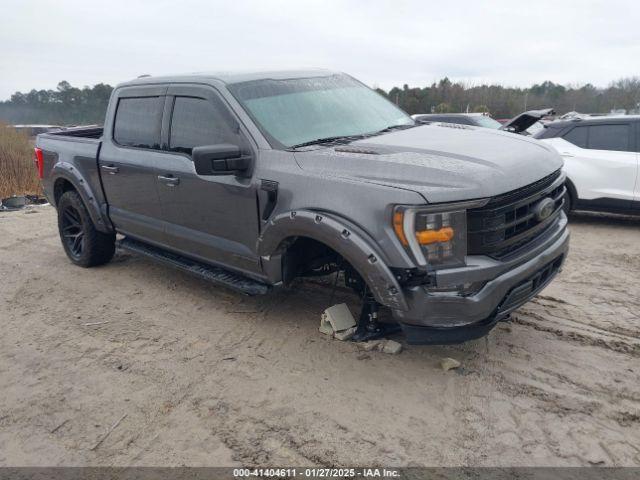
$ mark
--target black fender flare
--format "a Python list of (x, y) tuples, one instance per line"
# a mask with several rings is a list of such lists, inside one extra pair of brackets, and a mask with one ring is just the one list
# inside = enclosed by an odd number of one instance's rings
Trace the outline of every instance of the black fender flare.
[(106, 214), (101, 209), (95, 194), (91, 189), (88, 182), (83, 176), (79, 170), (72, 165), (65, 162), (59, 162), (54, 165), (51, 174), (55, 195), (55, 184), (61, 179), (68, 181), (80, 195), (87, 209), (96, 229), (104, 233), (111, 233), (114, 231), (112, 223)]
[(268, 258), (274, 255), (281, 254), (284, 240), (293, 237), (307, 237), (323, 243), (338, 253), (355, 268), (366, 282), (378, 303), (397, 310), (409, 310), (401, 288), (395, 276), (384, 262), (383, 257), (374, 246), (373, 240), (360, 228), (334, 214), (308, 210), (297, 210), (280, 214), (271, 219), (263, 230), (257, 242), (257, 252), (262, 257)]

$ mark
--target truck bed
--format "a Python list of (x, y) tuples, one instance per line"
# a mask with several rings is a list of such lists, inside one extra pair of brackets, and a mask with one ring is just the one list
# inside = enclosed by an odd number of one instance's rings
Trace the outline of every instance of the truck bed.
[(90, 125), (92, 126), (80, 127), (75, 127), (53, 132), (48, 133), (45, 135), (50, 135), (58, 137), (73, 137), (77, 138), (100, 139), (103, 134), (103, 126)]
[(54, 168), (62, 168), (70, 180), (74, 180), (75, 188), (85, 193), (88, 198), (93, 196), (97, 204), (101, 205), (105, 202), (100, 181), (98, 166), (98, 157), (101, 145), (102, 127), (91, 126), (91, 127), (69, 129), (58, 132), (51, 132), (38, 135), (36, 139), (36, 147), (43, 151), (44, 163), (42, 183), (45, 195), (51, 203), (55, 204), (54, 191), (54, 177), (53, 172)]

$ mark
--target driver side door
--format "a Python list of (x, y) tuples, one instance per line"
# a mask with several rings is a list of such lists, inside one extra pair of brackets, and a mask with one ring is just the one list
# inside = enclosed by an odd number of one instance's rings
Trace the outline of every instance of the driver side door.
[(260, 272), (260, 260), (255, 248), (259, 232), (256, 181), (250, 173), (219, 175), (197, 175), (191, 156), (193, 147), (224, 144), (238, 145), (243, 154), (256, 159), (255, 150), (249, 141), (249, 137), (224, 101), (212, 87), (193, 85), (175, 85), (168, 88), (163, 123), (163, 156), (157, 165), (158, 177), (158, 192), (165, 222), (165, 236), (169, 247), (179, 253), (213, 264), (221, 265), (250, 274)]

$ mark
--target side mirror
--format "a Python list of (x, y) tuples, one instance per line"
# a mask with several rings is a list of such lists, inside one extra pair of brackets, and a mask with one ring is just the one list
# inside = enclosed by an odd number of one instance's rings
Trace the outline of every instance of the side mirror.
[(215, 145), (201, 146), (193, 148), (191, 156), (194, 164), (197, 175), (227, 175), (238, 174), (249, 169), (251, 162), (251, 156), (243, 156), (239, 146), (231, 144), (219, 144)]

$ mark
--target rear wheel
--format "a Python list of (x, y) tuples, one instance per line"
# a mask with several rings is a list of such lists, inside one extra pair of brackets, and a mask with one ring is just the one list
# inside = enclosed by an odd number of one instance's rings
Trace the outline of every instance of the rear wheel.
[(75, 264), (86, 268), (104, 264), (111, 260), (115, 252), (115, 234), (107, 234), (97, 231), (79, 194), (71, 190), (64, 193), (58, 201), (58, 225), (60, 237), (65, 251), (70, 260)]

